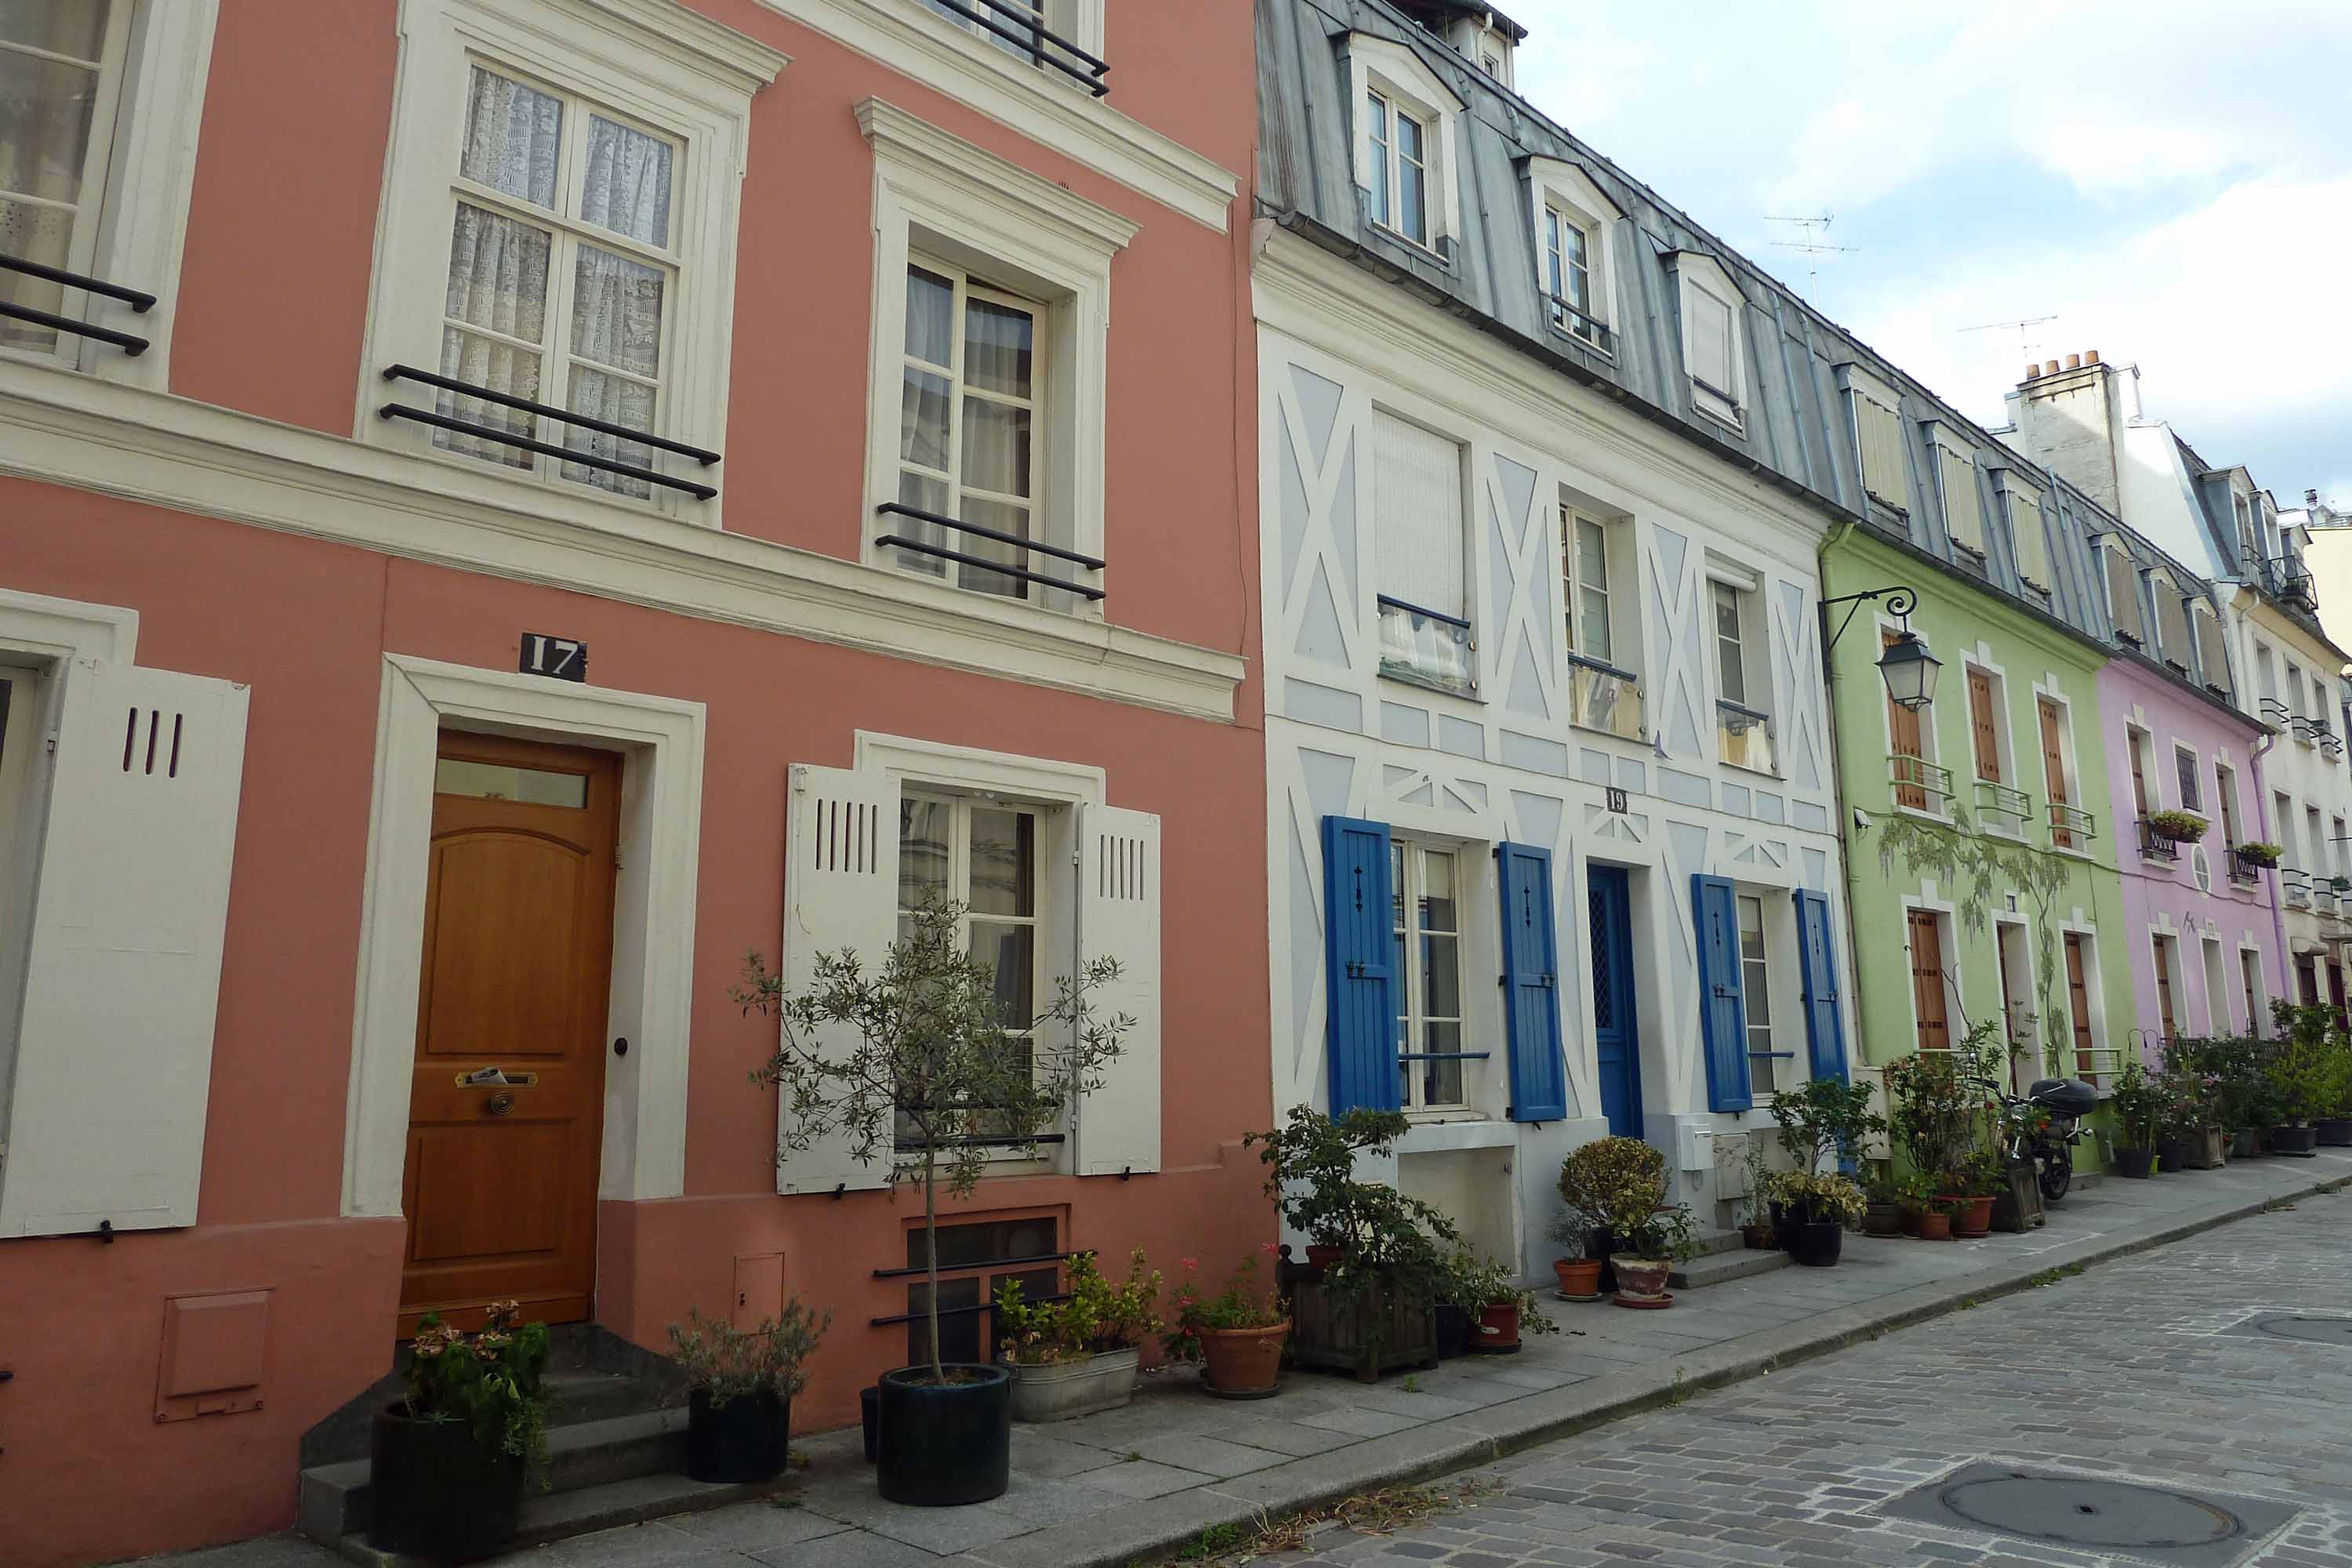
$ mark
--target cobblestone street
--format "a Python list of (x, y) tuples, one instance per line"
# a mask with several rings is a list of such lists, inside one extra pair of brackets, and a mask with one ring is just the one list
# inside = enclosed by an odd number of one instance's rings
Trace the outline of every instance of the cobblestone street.
[[(1502, 1488), (1465, 1511), (1384, 1538), (1326, 1530), (1307, 1552), (1261, 1560), (1291, 1565), (1444, 1563), (1467, 1568), (1643, 1563), (1663, 1568), (1735, 1563), (1822, 1568), (1885, 1563), (2080, 1564), (2133, 1563), (2352, 1564), (2352, 1342), (2299, 1342), (2253, 1327), (2273, 1316), (2352, 1317), (2352, 1194), (2327, 1194), (1782, 1372), (1531, 1450), (1478, 1472)], [(1888, 1517), (1888, 1505), (1921, 1484), (1984, 1460), (2009, 1473), (2078, 1472), (2203, 1496), (2251, 1515), (2238, 1499), (2284, 1505), (2285, 1523), (2200, 1547), (2099, 1552)], [(2057, 1524), (2117, 1535), (2183, 1510), (2159, 1499), (2132, 1498)]]

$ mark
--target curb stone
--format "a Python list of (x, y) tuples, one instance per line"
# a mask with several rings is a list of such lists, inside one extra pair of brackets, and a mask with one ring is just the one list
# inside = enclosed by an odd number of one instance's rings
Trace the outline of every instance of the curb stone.
[(1750, 1380), (1958, 1310), (2050, 1282), (2059, 1272), (2128, 1257), (2266, 1212), (2274, 1205), (2352, 1186), (2352, 1175), (2328, 1175), (2268, 1196), (2127, 1226), (1956, 1279), (1911, 1287), (1866, 1304), (1840, 1308), (1675, 1357), (1672, 1365), (1653, 1363), (1466, 1413), (1234, 1479), (1157, 1498), (1103, 1516), (1055, 1526), (967, 1551), (962, 1560), (993, 1568), (1122, 1568), (1165, 1561), (1206, 1529), (1276, 1521), (1387, 1486), (1432, 1480), (1705, 1392)]

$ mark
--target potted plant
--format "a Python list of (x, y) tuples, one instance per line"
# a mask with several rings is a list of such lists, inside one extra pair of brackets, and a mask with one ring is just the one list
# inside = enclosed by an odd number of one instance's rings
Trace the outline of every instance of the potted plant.
[(1157, 1312), (1162, 1277), (1149, 1269), (1144, 1250), (1135, 1249), (1126, 1281), (1115, 1284), (1101, 1273), (1090, 1253), (1072, 1254), (1066, 1260), (1068, 1285), (1062, 1300), (1027, 1303), (1018, 1279), (1003, 1280), (993, 1306), (1002, 1359), (1011, 1369), (1013, 1419), (1033, 1423), (1062, 1420), (1125, 1405), (1133, 1395), (1143, 1342), (1163, 1327)]
[(1646, 1221), (1612, 1232), (1612, 1262), (1619, 1276), (1613, 1303), (1622, 1307), (1661, 1309), (1672, 1307), (1675, 1299), (1667, 1289), (1674, 1267), (1689, 1259), (1696, 1252), (1693, 1215), (1685, 1205), (1655, 1205)]
[(1244, 1258), (1217, 1293), (1204, 1297), (1195, 1277), (1195, 1265), (1188, 1259), (1171, 1294), (1171, 1315), (1162, 1342), (1171, 1360), (1202, 1363), (1201, 1385), (1204, 1392), (1227, 1399), (1268, 1398), (1279, 1391), (1282, 1353), (1291, 1327), (1288, 1309), (1276, 1289), (1259, 1283), (1257, 1257)]
[(1601, 1259), (1589, 1252), (1591, 1226), (1582, 1215), (1565, 1211), (1552, 1222), (1549, 1234), (1563, 1249), (1563, 1255), (1553, 1261), (1560, 1298), (1573, 1301), (1597, 1300), (1601, 1293)]
[(1796, 1169), (1808, 1172), (1859, 1161), (1870, 1138), (1887, 1132), (1888, 1123), (1874, 1110), (1870, 1088), (1841, 1078), (1813, 1078), (1799, 1088), (1776, 1094), (1770, 1109), (1778, 1127), (1776, 1137)]
[(2336, 1088), (2331, 1109), (2317, 1119), (2315, 1126), (2317, 1142), (2323, 1146), (2340, 1147), (2352, 1146), (2352, 1039), (2339, 1033), (2331, 1037), (2331, 1047), (2334, 1054), (2333, 1079)]
[(2156, 1140), (2165, 1114), (2165, 1096), (2159, 1084), (2135, 1055), (2126, 1055), (2109, 1105), (2115, 1118), (2113, 1162), (2118, 1176), (2143, 1180), (2154, 1173), (2157, 1164)]
[(2233, 1042), (2225, 1038), (2178, 1038), (2166, 1044), (2164, 1059), (2173, 1103), (2172, 1123), (2186, 1145), (2180, 1168), (2216, 1169), (2222, 1165), (2227, 1141), (2226, 1056)]
[(1402, 1113), (1356, 1108), (1335, 1119), (1303, 1105), (1293, 1107), (1283, 1128), (1244, 1136), (1267, 1167), (1266, 1187), (1286, 1225), (1339, 1255), (1327, 1264), (1283, 1265), (1276, 1280), (1292, 1300), (1292, 1358), (1301, 1364), (1339, 1368), (1370, 1382), (1392, 1366), (1435, 1363), (1435, 1306), (1448, 1267), (1443, 1245), (1461, 1240), (1444, 1213), (1383, 1183), (1359, 1180), (1354, 1172), (1360, 1157), (1385, 1158), (1411, 1125)]
[(1913, 1173), (1927, 1181), (1925, 1197), (1941, 1201), (1947, 1219), (1958, 1215), (1984, 1226), (1977, 1234), (1988, 1234), (1994, 1198), (2005, 1184), (2000, 1156), (2000, 1107), (1991, 1089), (2005, 1066), (1998, 1023), (1984, 1019), (1970, 1027), (1962, 1043), (1948, 1049), (1916, 1053), (1889, 1062), (1884, 1071), (1891, 1110), (1889, 1131)]
[(1664, 1199), (1665, 1189), (1664, 1155), (1641, 1140), (1612, 1136), (1578, 1146), (1563, 1160), (1557, 1185), (1566, 1208), (1562, 1225), (1580, 1225), (1585, 1233), (1584, 1256), (1601, 1264), (1597, 1287), (1605, 1293), (1619, 1289), (1612, 1256), (1636, 1227), (1646, 1223)]
[(1743, 1150), (1741, 1168), (1746, 1192), (1737, 1204), (1740, 1220), (1738, 1226), (1746, 1248), (1769, 1251), (1780, 1244), (1774, 1227), (1769, 1193), (1772, 1173), (1762, 1140), (1751, 1135), (1741, 1140)]
[(2008, 1183), (2007, 1162), (1990, 1148), (1974, 1152), (1962, 1167), (1957, 1190), (1963, 1200), (1954, 1213), (1953, 1231), (1956, 1238), (1975, 1239), (1990, 1236), (1995, 1207)]
[(2268, 868), (2275, 868), (2283, 858), (2284, 849), (2280, 844), (2256, 840), (2235, 846), (2235, 854), (2249, 865)]
[(1819, 1174), (1804, 1169), (1776, 1173), (1770, 1179), (1770, 1198), (1780, 1217), (1779, 1223), (1784, 1245), (1793, 1261), (1802, 1266), (1822, 1268), (1834, 1266), (1839, 1259), (1845, 1226), (1862, 1217), (1867, 1204), (1863, 1189), (1848, 1176), (1838, 1173)]
[(372, 1418), (369, 1543), (378, 1551), (451, 1563), (486, 1556), (514, 1534), (518, 1525), (525, 1479), (543, 1473), (548, 1396), (542, 1384), (551, 1344), (544, 1323), (520, 1325), (517, 1301), (489, 1302), (485, 1328), (470, 1336), (446, 1325), (436, 1312), (422, 1316), (404, 1373), (404, 1396)]
[(2210, 829), (2210, 820), (2197, 813), (2178, 809), (2161, 809), (2148, 813), (2146, 820), (2151, 833), (2160, 838), (2176, 843), (2200, 841)]
[(1450, 1303), (1442, 1297), (1440, 1306), (1454, 1305), (1467, 1312), (1471, 1330), (1466, 1347), (1472, 1353), (1516, 1353), (1521, 1347), (1521, 1332), (1539, 1335), (1557, 1332), (1559, 1327), (1540, 1311), (1532, 1293), (1519, 1287), (1505, 1265), (1478, 1261), (1465, 1248), (1458, 1252), (1447, 1276), (1445, 1293), (1453, 1298)]
[(1023, 1035), (1009, 1031), (993, 970), (968, 954), (961, 932), (962, 904), (933, 900), (901, 921), (901, 933), (875, 969), (853, 951), (819, 954), (810, 986), (794, 995), (753, 952), (731, 999), (779, 1023), (780, 1047), (752, 1079), (780, 1092), (785, 1115), (779, 1161), (825, 1138), (845, 1138), (859, 1163), (886, 1162), (891, 1185), (914, 1184), (923, 1195), (928, 1362), (884, 1373), (877, 1384), (877, 1488), (887, 1500), (922, 1507), (973, 1503), (1002, 1495), (1009, 1484), (1012, 1371), (998, 1363), (946, 1363), (940, 1352), (937, 1214), (940, 1192), (969, 1198), (991, 1159), (1006, 1152), (1035, 1157), (1038, 1138), (1083, 1094), (1101, 1086), (1101, 1068), (1118, 1054), (1133, 1018), (1098, 1016), (1089, 998), (1120, 973), (1116, 958), (1098, 958), (1058, 984), (1056, 998)]
[(1953, 1223), (1955, 1216), (1967, 1201), (1965, 1197), (1949, 1194), (1927, 1196), (1919, 1212), (1915, 1234), (1918, 1239), (1932, 1241), (1954, 1240)]
[(2268, 1134), (2271, 1153), (2308, 1157), (2316, 1155), (2317, 1119), (2334, 1113), (2344, 1103), (2352, 1066), (2344, 1050), (2342, 1033), (2334, 1009), (2326, 1005), (2277, 1005), (2273, 1011), (2284, 1030), (2282, 1037), (2272, 1042), (2263, 1064), (2275, 1121)]
[(1890, 1161), (1873, 1163), (1864, 1181), (1865, 1205), (1862, 1218), (1863, 1234), (1874, 1237), (1898, 1237), (1903, 1233), (1905, 1180), (1894, 1173)]
[(831, 1310), (814, 1314), (794, 1299), (780, 1313), (746, 1332), (725, 1320), (704, 1320), (696, 1310), (667, 1328), (673, 1356), (686, 1374), (689, 1389), (687, 1472), (692, 1479), (709, 1483), (749, 1483), (773, 1479), (786, 1467), (791, 1400), (807, 1384), (805, 1365), (831, 1321)]

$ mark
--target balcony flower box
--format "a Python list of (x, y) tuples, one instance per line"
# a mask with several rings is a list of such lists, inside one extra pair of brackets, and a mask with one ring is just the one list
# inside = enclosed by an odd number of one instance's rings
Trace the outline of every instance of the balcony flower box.
[(2180, 810), (2163, 810), (2150, 813), (2147, 820), (2150, 832), (2158, 838), (2176, 843), (2200, 841), (2210, 831), (2210, 822), (2200, 814)]

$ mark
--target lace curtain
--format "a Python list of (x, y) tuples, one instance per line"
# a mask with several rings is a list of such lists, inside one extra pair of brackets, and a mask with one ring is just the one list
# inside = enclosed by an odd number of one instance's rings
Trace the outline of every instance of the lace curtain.
[[(0, 2), (0, 251), (58, 268), (70, 268), (100, 84), (100, 60), (105, 49), (110, 20), (109, 0), (54, 0), (30, 5)], [(63, 286), (19, 274), (0, 272), (0, 300), (56, 314), (66, 311)], [(19, 321), (0, 321), (0, 343), (45, 351), (57, 342), (53, 329)], [(47, 58), (12, 47), (45, 51)]]

